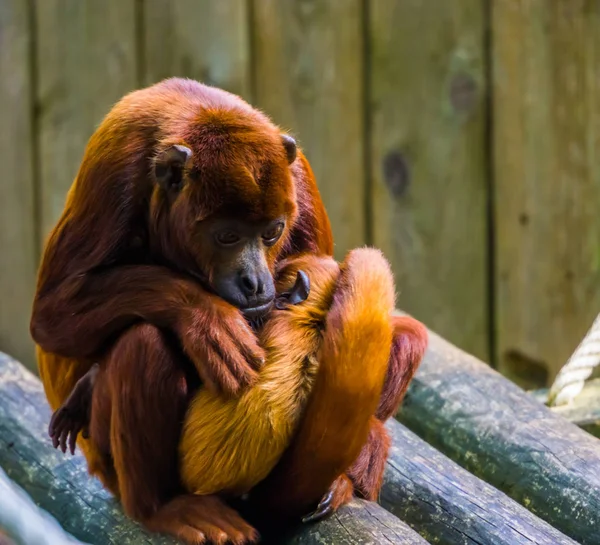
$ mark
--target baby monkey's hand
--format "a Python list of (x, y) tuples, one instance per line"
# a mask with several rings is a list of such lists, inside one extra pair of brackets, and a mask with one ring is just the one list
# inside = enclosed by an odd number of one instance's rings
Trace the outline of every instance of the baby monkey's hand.
[(310, 291), (310, 283), (308, 275), (304, 271), (298, 270), (296, 280), (294, 285), (290, 291), (284, 292), (278, 295), (275, 300), (275, 309), (282, 310), (291, 305), (296, 305), (302, 303), (308, 298)]

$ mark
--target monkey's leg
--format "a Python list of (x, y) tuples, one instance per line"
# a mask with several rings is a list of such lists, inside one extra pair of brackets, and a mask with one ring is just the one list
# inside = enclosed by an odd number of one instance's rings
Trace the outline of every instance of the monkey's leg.
[(357, 492), (363, 497), (373, 501), (377, 499), (382, 484), (386, 461), (388, 456), (390, 441), (388, 434), (383, 424), (386, 420), (396, 414), (410, 382), (418, 368), (427, 346), (427, 331), (424, 325), (410, 317), (393, 316), (392, 320), (394, 331), (392, 346), (386, 378), (377, 410), (371, 421), (369, 437), (367, 442), (362, 449), (357, 459), (349, 470), (348, 475), (352, 481)]
[(396, 414), (408, 387), (422, 360), (428, 343), (428, 335), (426, 327), (420, 321), (408, 316), (392, 316), (392, 324), (394, 329), (392, 347), (385, 381), (379, 404), (375, 415), (379, 420), (384, 421)]
[[(106, 375), (111, 397), (110, 420), (110, 445), (118, 482), (120, 499), (128, 515), (142, 522), (151, 530), (171, 534), (189, 543), (199, 544), (211, 539), (216, 543), (223, 543), (228, 539), (240, 544), (251, 542), (257, 538), (256, 532), (233, 510), (217, 497), (184, 495), (180, 484), (178, 466), (178, 449), (182, 423), (188, 403), (187, 379), (174, 349), (168, 345), (161, 331), (150, 325), (144, 324), (135, 327), (124, 333), (116, 343), (106, 364)], [(96, 407), (94, 403), (91, 416), (98, 427), (102, 424), (94, 413)], [(90, 429), (93, 438), (97, 428)]]
[(390, 446), (390, 438), (382, 422), (373, 416), (368, 440), (362, 449), (358, 457), (347, 473), (358, 495), (370, 501), (376, 501), (383, 482), (383, 477)]

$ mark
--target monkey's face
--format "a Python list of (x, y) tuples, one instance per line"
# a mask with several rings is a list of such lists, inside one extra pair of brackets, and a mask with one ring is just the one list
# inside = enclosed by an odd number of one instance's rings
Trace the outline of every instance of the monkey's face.
[[(202, 151), (182, 145), (170, 145), (156, 157), (154, 171), (157, 186), (152, 198), (151, 213), (151, 237), (154, 253), (180, 269), (197, 277), (210, 289), (225, 300), (241, 309), (249, 319), (260, 318), (270, 310), (275, 297), (273, 273), (275, 264), (296, 213), (295, 191), (289, 167), (296, 155), (295, 142), (290, 137), (278, 135), (276, 140), (260, 146), (237, 145), (234, 149), (222, 147), (219, 153), (197, 157)], [(270, 146), (275, 150), (266, 156), (264, 151)], [(228, 157), (227, 161), (220, 161), (220, 157)]]
[(222, 298), (243, 310), (244, 314), (251, 319), (260, 318), (270, 310), (275, 297), (275, 288), (272, 270), (274, 258), (274, 250), (279, 244), (286, 227), (286, 217), (280, 217), (273, 220), (251, 222), (231, 217), (223, 217), (207, 220), (202, 227), (202, 247), (207, 249), (210, 256), (210, 271), (209, 282), (213, 290)]

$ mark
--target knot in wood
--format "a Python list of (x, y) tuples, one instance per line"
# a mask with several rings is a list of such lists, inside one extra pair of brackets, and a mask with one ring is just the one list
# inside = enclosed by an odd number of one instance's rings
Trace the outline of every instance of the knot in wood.
[(401, 198), (406, 192), (410, 182), (410, 173), (408, 163), (404, 155), (399, 151), (391, 151), (384, 157), (383, 164), (383, 171), (385, 183), (392, 194), (395, 198)]

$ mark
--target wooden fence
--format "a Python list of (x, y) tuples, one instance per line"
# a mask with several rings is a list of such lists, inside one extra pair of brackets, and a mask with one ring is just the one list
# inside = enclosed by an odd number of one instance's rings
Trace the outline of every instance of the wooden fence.
[(28, 327), (37, 264), (45, 236), (58, 217), (90, 134), (111, 105), (128, 91), (172, 75), (191, 77), (241, 94), (298, 137), (313, 166), (334, 227), (337, 255), (364, 243), (381, 246), (393, 264), (399, 289), (399, 305), (463, 348), (490, 362), (523, 384), (542, 384), (554, 376), (600, 310), (600, 2), (589, 0), (120, 0), (1, 0), (0, 5), (0, 163), (2, 167), (0, 207), (0, 349), (33, 366), (33, 356)]

